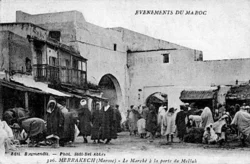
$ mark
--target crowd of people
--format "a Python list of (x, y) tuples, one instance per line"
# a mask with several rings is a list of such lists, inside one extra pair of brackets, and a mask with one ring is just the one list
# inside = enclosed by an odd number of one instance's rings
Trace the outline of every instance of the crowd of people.
[(237, 104), (234, 106), (227, 107), (224, 105), (220, 105), (212, 112), (210, 108), (199, 109), (193, 104), (181, 104), (179, 109), (171, 107), (169, 109), (166, 103), (162, 103), (158, 109), (153, 103), (146, 106), (141, 106), (136, 107), (131, 105), (127, 112), (127, 116), (124, 121), (119, 110), (119, 105), (111, 106), (107, 100), (100, 102), (95, 102), (96, 106), (91, 110), (88, 108), (87, 99), (80, 100), (80, 109), (68, 110), (65, 106), (60, 104), (51, 96), (47, 106), (45, 119), (30, 117), (29, 111), (22, 108), (13, 108), (4, 112), (3, 121), (0, 119), (0, 133), (4, 135), (0, 135), (0, 150), (4, 149), (7, 153), (10, 150), (15, 150), (15, 144), (25, 144), (29, 139), (29, 146), (38, 146), (42, 145), (57, 148), (66, 144), (72, 144), (79, 135), (83, 137), (83, 143), (89, 143), (88, 139), (93, 140), (93, 143), (103, 143), (108, 144), (113, 139), (117, 139), (117, 133), (128, 130), (131, 136), (138, 136), (143, 139), (148, 139), (149, 142), (153, 142), (156, 137), (161, 137), (167, 142), (173, 142), (176, 136), (180, 142), (198, 142), (206, 144), (224, 143), (227, 139), (228, 132), (233, 133), (240, 138), (243, 145), (245, 145), (246, 141), (250, 141), (250, 107), (245, 104), (241, 106)]
[(45, 119), (31, 117), (29, 111), (22, 108), (12, 108), (4, 112), (3, 117), (3, 121), (0, 119), (0, 131), (1, 135), (0, 140), (0, 149), (6, 152), (15, 149), (15, 145), (26, 144), (31, 147), (48, 146), (52, 146), (53, 148), (57, 148), (66, 144), (73, 144), (77, 136), (83, 136), (83, 143), (88, 143), (88, 138), (94, 141), (92, 143), (103, 143), (108, 144), (113, 139), (117, 139), (117, 133), (121, 131), (121, 114), (119, 110), (119, 105), (111, 106), (107, 100), (96, 102), (95, 108), (91, 110), (88, 108), (87, 99), (81, 99), (79, 109), (69, 110), (64, 106), (60, 104), (51, 96), (47, 106)]
[(184, 104), (180, 106), (180, 109), (170, 107), (169, 109), (166, 104), (163, 103), (157, 110), (154, 104), (149, 104), (147, 108), (147, 106), (140, 106), (136, 107), (132, 105), (127, 112), (127, 122), (125, 123), (128, 127), (130, 135), (138, 135), (142, 138), (148, 138), (149, 142), (153, 142), (154, 138), (157, 137), (165, 138), (167, 142), (173, 142), (175, 135), (179, 140), (179, 142), (197, 142), (206, 144), (223, 143), (227, 140), (227, 136), (229, 133), (234, 134), (241, 139), (243, 145), (245, 145), (245, 141), (248, 140), (250, 132), (250, 107), (245, 104), (241, 106), (237, 104), (234, 106), (227, 107), (224, 105), (219, 104), (217, 109), (215, 109), (213, 113), (210, 108), (206, 107), (203, 109), (198, 109), (194, 103), (190, 104)]
[(127, 124), (130, 134), (131, 135), (137, 135), (137, 134), (142, 138), (147, 138), (151, 139), (148, 141), (152, 142), (156, 136), (160, 135), (162, 136), (166, 136), (166, 137), (168, 141), (171, 137), (171, 141), (173, 140), (175, 129), (175, 113), (176, 109), (172, 108), (171, 108), (167, 110), (167, 108), (165, 104), (160, 105), (158, 112), (156, 108), (153, 104), (150, 104), (149, 107), (145, 106), (134, 107), (133, 104), (127, 112), (127, 122), (124, 123)]

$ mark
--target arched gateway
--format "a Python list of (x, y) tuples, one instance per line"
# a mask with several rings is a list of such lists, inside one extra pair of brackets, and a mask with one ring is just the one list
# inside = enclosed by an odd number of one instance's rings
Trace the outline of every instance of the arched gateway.
[(157, 110), (160, 106), (160, 105), (164, 103), (166, 105), (168, 105), (168, 95), (164, 93), (158, 92), (156, 92), (148, 96), (145, 102), (148, 107), (150, 105), (148, 104), (153, 104), (156, 108)]
[(110, 102), (111, 105), (115, 105), (116, 104), (121, 105), (122, 99), (122, 95), (120, 85), (118, 81), (114, 76), (110, 74), (106, 74), (100, 79), (99, 86), (100, 86), (103, 93), (103, 97), (108, 98)]

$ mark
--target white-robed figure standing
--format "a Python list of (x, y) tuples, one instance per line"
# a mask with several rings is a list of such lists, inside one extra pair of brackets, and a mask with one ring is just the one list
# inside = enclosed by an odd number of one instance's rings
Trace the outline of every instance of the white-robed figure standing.
[(169, 141), (169, 136), (171, 136), (171, 142), (173, 142), (174, 135), (175, 129), (175, 110), (174, 108), (170, 108), (170, 110), (169, 108), (165, 114), (163, 121), (164, 128), (163, 131), (163, 136), (166, 136), (167, 142)]
[(167, 107), (162, 104), (159, 108), (157, 118), (157, 122), (159, 129), (160, 127), (161, 136), (164, 136), (165, 129), (164, 122), (164, 118), (166, 114), (166, 109)]
[(139, 113), (137, 109), (132, 105), (131, 105), (129, 110), (127, 112), (127, 116), (129, 128), (130, 134), (131, 136), (132, 134), (136, 135), (138, 130), (137, 128), (137, 124)]
[(214, 122), (213, 118), (212, 113), (209, 107), (205, 107), (201, 115), (201, 119), (202, 119), (201, 123), (201, 127), (205, 129), (209, 124), (214, 123)]

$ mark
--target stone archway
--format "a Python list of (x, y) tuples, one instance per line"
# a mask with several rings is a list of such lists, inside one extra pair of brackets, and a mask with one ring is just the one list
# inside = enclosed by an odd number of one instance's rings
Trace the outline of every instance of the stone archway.
[(163, 103), (167, 105), (168, 105), (168, 95), (160, 92), (156, 92), (152, 94), (147, 97), (146, 100), (145, 104), (148, 106), (150, 105), (148, 104), (152, 104), (158, 109), (161, 104)]
[(100, 86), (103, 93), (103, 97), (108, 98), (110, 102), (111, 105), (115, 105), (117, 104), (121, 106), (122, 98), (122, 94), (119, 82), (118, 81), (114, 76), (110, 74), (103, 75), (99, 82), (99, 86)]

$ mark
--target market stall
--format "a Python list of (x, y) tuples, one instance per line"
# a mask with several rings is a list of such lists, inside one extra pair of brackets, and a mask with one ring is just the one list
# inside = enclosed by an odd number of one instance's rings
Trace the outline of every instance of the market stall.
[(185, 103), (194, 104), (196, 108), (201, 109), (205, 107), (209, 107), (213, 112), (217, 101), (217, 90), (184, 90), (181, 92), (180, 99), (181, 101)]
[(226, 96), (226, 104), (229, 105), (233, 105), (237, 104), (242, 105), (243, 103), (250, 104), (250, 85), (248, 84), (244, 84), (246, 85), (238, 85), (232, 86), (230, 90), (228, 92)]

